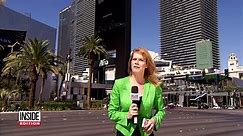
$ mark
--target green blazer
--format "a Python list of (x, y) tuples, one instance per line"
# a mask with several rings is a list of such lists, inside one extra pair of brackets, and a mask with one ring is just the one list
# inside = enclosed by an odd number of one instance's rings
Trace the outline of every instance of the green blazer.
[[(135, 129), (136, 125), (134, 125), (132, 120), (127, 119), (129, 108), (132, 103), (130, 96), (131, 92), (131, 88), (130, 79), (129, 77), (119, 79), (115, 80), (112, 91), (110, 97), (110, 101), (108, 109), (108, 115), (110, 119), (116, 122), (116, 129), (123, 133), (126, 136), (131, 136)], [(141, 126), (142, 122), (143, 117), (144, 118), (148, 119), (153, 118), (156, 120), (156, 124), (155, 129), (156, 130), (159, 128), (162, 121), (165, 115), (165, 112), (162, 97), (162, 90), (158, 85), (157, 87), (151, 83), (147, 81), (144, 85), (144, 90), (142, 98), (142, 100), (139, 111), (138, 122), (138, 126), (142, 135), (143, 136), (147, 136), (149, 135), (144, 132), (143, 131)], [(153, 115), (153, 109), (157, 110), (156, 111)]]

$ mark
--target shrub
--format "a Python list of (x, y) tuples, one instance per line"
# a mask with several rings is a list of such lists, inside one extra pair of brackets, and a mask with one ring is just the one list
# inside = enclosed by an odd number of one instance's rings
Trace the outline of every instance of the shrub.
[(102, 109), (103, 107), (103, 101), (101, 100), (93, 100), (95, 101), (91, 101), (91, 108), (94, 109)]
[(76, 107), (76, 101), (72, 101), (58, 102), (48, 101), (50, 102), (44, 102), (42, 106), (41, 105), (42, 109), (42, 110), (46, 110), (50, 111), (55, 110), (63, 110), (72, 109), (76, 109), (73, 107)]

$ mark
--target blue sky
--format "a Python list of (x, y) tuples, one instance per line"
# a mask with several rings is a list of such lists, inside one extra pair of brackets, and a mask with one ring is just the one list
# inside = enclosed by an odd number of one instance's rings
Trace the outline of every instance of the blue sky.
[[(218, 25), (220, 53), (221, 69), (227, 68), (227, 64), (228, 56), (232, 52), (237, 54), (241, 65), (243, 65), (243, 0), (218, 0)], [(144, 47), (156, 52), (160, 52), (159, 33), (159, 0), (132, 0), (132, 48), (139, 47)], [(29, 14), (30, 12), (32, 18), (56, 28), (58, 25), (59, 11), (71, 4), (71, 0), (11, 0), (7, 0), (6, 6), (14, 10), (24, 14)]]

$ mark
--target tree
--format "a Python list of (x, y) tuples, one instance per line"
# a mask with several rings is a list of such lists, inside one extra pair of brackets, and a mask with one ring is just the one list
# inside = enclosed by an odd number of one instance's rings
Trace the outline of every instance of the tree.
[(16, 89), (17, 90), (12, 90), (5, 88), (1, 88), (0, 91), (0, 99), (4, 100), (3, 101), (3, 111), (7, 111), (8, 105), (8, 100), (14, 97), (17, 97), (19, 95), (19, 91)]
[(87, 101), (87, 107), (89, 110), (90, 106), (90, 99), (92, 84), (92, 78), (93, 68), (94, 62), (97, 57), (97, 56), (102, 55), (106, 55), (107, 51), (106, 50), (102, 45), (103, 38), (102, 40), (99, 36), (93, 35), (89, 37), (85, 37), (83, 45), (80, 48), (78, 52), (78, 56), (82, 56), (88, 60), (89, 74), (88, 86)]
[(237, 89), (237, 87), (235, 83), (232, 82), (234, 81), (226, 79), (223, 84), (223, 90), (227, 92), (232, 92)]
[(56, 57), (53, 53), (49, 52), (45, 58), (43, 58), (43, 62), (41, 66), (40, 67), (41, 84), (41, 87), (39, 95), (38, 104), (41, 104), (42, 100), (43, 90), (44, 92), (45, 81), (47, 77), (47, 74), (50, 72), (55, 73), (53, 74), (57, 75), (59, 71), (59, 67), (55, 64), (55, 61), (54, 61)]
[(49, 56), (49, 51), (48, 46), (49, 44), (47, 40), (36, 40), (38, 39), (31, 40), (31, 39), (27, 41), (24, 46), (22, 46), (20, 51), (15, 52), (11, 53), (8, 57), (7, 56), (4, 60), (6, 63), (2, 71), (4, 73), (8, 72), (11, 68), (17, 68), (19, 72), (20, 71), (24, 71), (28, 74), (30, 81), (30, 87), (29, 104), (29, 108), (33, 108), (35, 99), (35, 95), (36, 83), (38, 79), (39, 73), (44, 64), (46, 64), (47, 57)]

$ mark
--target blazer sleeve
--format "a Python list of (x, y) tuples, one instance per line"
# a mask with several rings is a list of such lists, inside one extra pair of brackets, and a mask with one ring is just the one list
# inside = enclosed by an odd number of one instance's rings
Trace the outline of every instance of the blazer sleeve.
[(110, 101), (108, 109), (108, 115), (110, 119), (114, 121), (118, 124), (125, 126), (127, 126), (128, 121), (127, 116), (128, 112), (121, 112), (120, 109), (120, 93), (118, 85), (116, 81), (115, 82), (113, 86), (112, 91), (110, 95)]
[(153, 117), (156, 121), (155, 131), (156, 130), (158, 130), (159, 129), (162, 122), (165, 116), (164, 102), (162, 96), (162, 91), (161, 87), (158, 86), (157, 88), (156, 86), (154, 103), (154, 107), (156, 110), (155, 116)]

